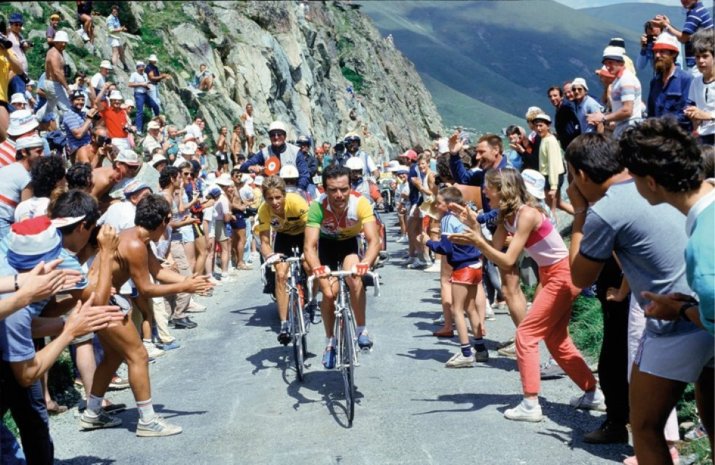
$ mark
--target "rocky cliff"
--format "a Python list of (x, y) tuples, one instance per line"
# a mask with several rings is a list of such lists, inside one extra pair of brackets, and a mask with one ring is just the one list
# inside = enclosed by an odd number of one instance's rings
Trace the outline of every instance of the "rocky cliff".
[[(357, 6), (348, 2), (326, 1), (297, 2), (293, 1), (267, 2), (191, 1), (181, 2), (145, 1), (141, 2), (120, 2), (122, 23), (130, 28), (124, 35), (129, 66), (153, 53), (159, 57), (159, 69), (173, 76), (160, 86), (162, 103), (169, 120), (181, 127), (198, 114), (206, 120), (208, 133), (215, 137), (219, 127), (235, 125), (246, 103), (253, 103), (259, 143), (266, 140), (266, 129), (273, 119), (283, 120), (291, 127), (289, 139), (305, 133), (317, 140), (334, 142), (351, 130), (364, 136), (364, 145), (377, 159), (384, 160), (415, 143), (426, 143), (442, 130), (441, 119), (414, 66), (382, 36)], [(73, 2), (16, 2), (2, 6), (3, 13), (13, 8), (26, 14), (25, 32), (38, 44), (31, 52), (30, 60), (38, 69), (44, 58), (44, 30), (51, 11), (58, 10), (64, 15), (61, 27), (69, 32), (72, 43), (66, 48), (73, 68), (95, 73), (100, 60), (111, 56), (104, 17), (95, 17), (95, 47), (84, 46), (78, 34)], [(190, 89), (189, 84), (201, 62), (216, 74), (216, 92), (200, 95)], [(128, 74), (115, 68), (115, 81), (120, 83), (128, 81)], [(96, 7), (105, 15), (109, 6), (96, 1)], [(119, 88), (127, 95), (131, 95), (124, 83)]]

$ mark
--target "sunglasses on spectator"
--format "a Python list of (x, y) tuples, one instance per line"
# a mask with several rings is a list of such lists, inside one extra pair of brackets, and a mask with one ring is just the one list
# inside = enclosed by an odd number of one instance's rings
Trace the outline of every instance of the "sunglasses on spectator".
[(193, 174), (190, 172), (182, 172), (182, 175), (185, 176), (190, 176)]
[(585, 89), (580, 87), (572, 87), (572, 91), (574, 92), (578, 92), (585, 91)]
[(284, 132), (280, 131), (271, 131), (273, 132), (269, 132), (269, 137), (272, 138), (281, 137), (285, 137), (286, 135)]

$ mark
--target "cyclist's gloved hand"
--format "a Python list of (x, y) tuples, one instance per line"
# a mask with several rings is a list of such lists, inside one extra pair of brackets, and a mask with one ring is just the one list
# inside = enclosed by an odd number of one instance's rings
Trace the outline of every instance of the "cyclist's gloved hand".
[(312, 269), (314, 270), (313, 271), (313, 275), (318, 278), (324, 277), (329, 274), (331, 270), (328, 266), (323, 265)]
[(369, 270), (369, 264), (361, 262), (355, 266), (354, 272), (359, 276), (362, 276), (366, 274)]
[(279, 261), (284, 257), (284, 255), (279, 253), (273, 253), (266, 258), (265, 262), (265, 266), (270, 266)]

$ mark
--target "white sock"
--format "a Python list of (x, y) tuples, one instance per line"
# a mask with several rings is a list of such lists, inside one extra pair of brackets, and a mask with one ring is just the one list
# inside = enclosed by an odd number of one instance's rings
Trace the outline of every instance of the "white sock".
[(335, 345), (335, 341), (336, 341), (334, 337), (326, 337), (326, 347), (334, 347)]
[(155, 417), (157, 415), (154, 411), (152, 402), (151, 398), (145, 401), (137, 401), (137, 407), (140, 416), (140, 420), (146, 423)]
[(87, 404), (86, 412), (91, 416), (94, 417), (98, 416), (99, 412), (102, 407), (103, 397), (104, 396), (100, 397), (90, 394)]
[(534, 399), (532, 399), (524, 398), (522, 402), (525, 407), (527, 410), (531, 410), (538, 407), (539, 403), (538, 398)]
[(363, 334), (367, 335), (367, 333), (366, 326), (358, 326), (357, 325), (356, 330), (358, 336)]

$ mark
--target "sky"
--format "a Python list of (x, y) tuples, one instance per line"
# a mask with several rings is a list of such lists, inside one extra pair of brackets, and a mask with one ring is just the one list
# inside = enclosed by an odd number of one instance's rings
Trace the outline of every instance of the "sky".
[[(627, 1), (619, 0), (555, 0), (558, 2), (573, 8), (579, 9), (581, 8), (605, 6), (620, 3), (656, 3), (671, 6), (680, 6), (680, 0), (625, 0)], [(703, 4), (712, 8), (713, 0), (705, 0)]]

